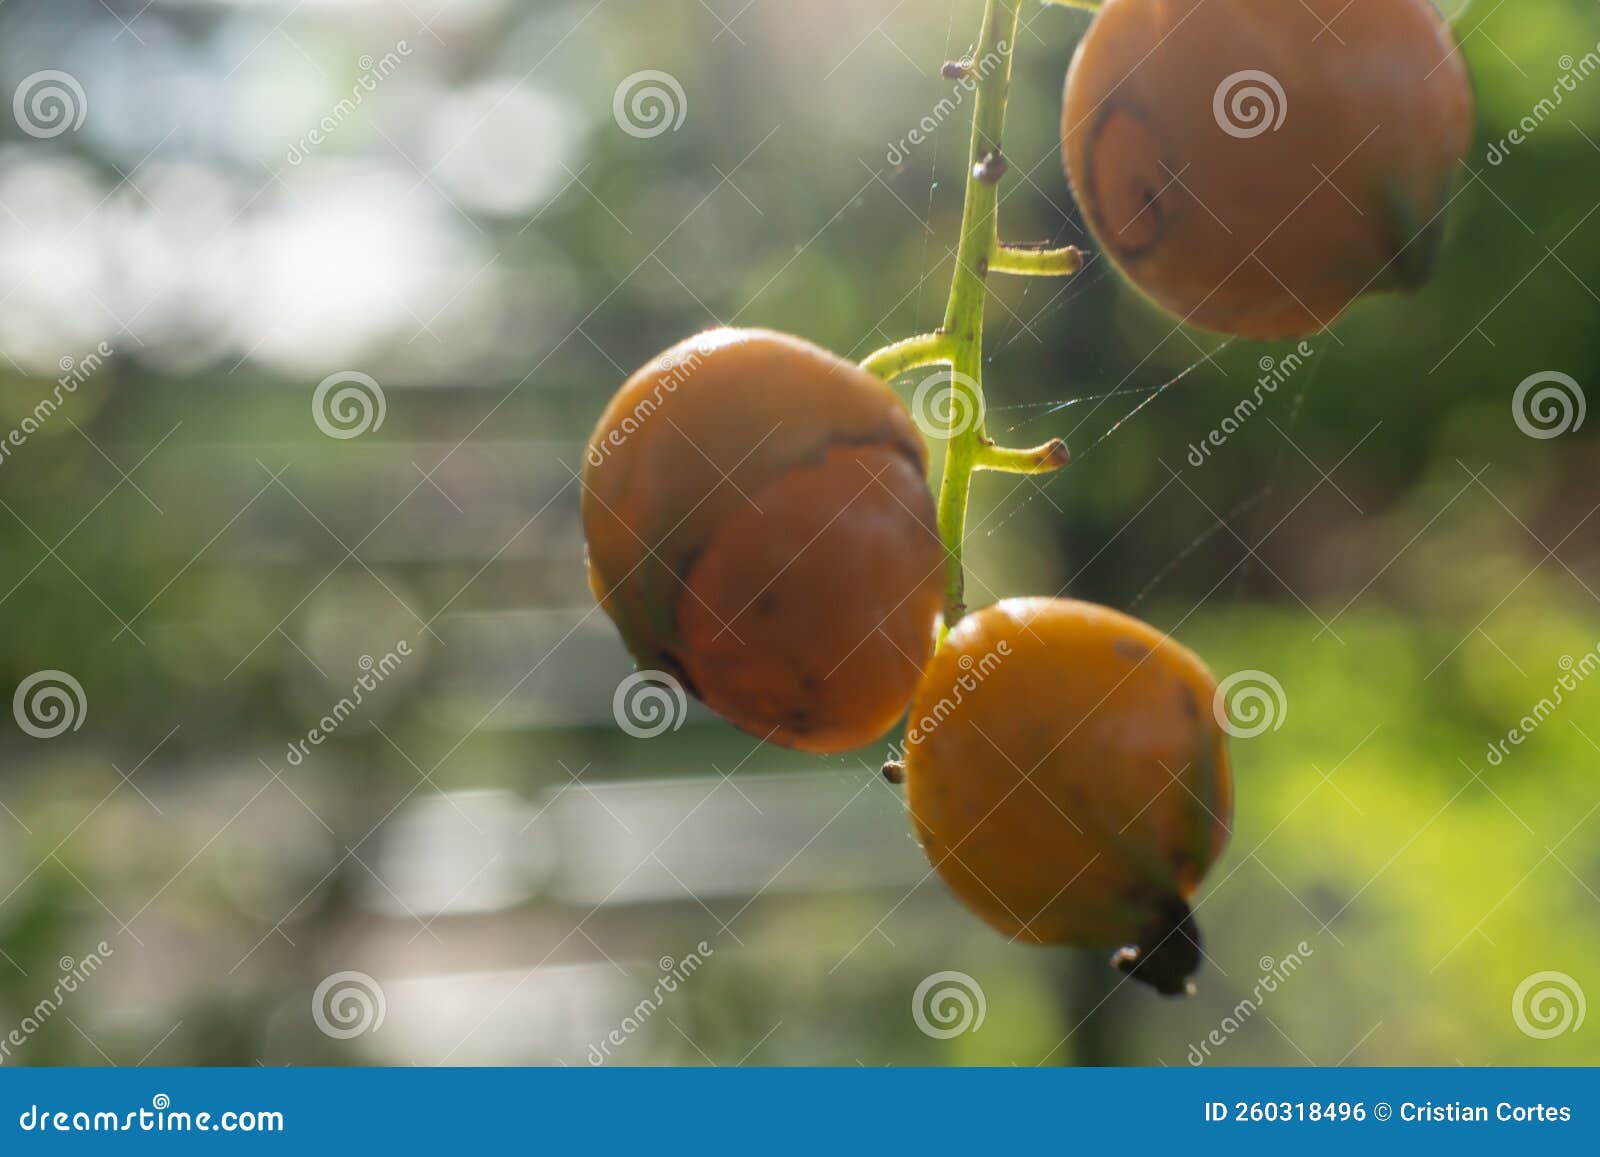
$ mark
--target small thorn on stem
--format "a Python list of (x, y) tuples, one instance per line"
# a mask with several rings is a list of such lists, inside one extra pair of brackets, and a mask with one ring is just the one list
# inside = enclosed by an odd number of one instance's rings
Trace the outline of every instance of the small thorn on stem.
[(947, 61), (941, 66), (941, 76), (946, 79), (959, 80), (964, 79), (971, 74), (973, 63), (969, 57), (963, 59)]
[(904, 783), (906, 778), (905, 764), (899, 760), (889, 760), (884, 763), (881, 770), (884, 778), (890, 783), (898, 785)]
[(983, 184), (997, 184), (1009, 166), (1001, 151), (993, 150), (980, 157), (973, 167), (972, 174), (974, 179)]

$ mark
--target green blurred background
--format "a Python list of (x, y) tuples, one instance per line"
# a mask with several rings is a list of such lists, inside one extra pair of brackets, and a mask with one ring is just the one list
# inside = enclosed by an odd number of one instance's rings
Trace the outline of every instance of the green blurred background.
[[(1234, 743), (1238, 807), (1232, 844), (1200, 897), (1211, 962), (1186, 1003), (1120, 985), (1099, 955), (1022, 948), (990, 933), (929, 878), (877, 748), (829, 759), (765, 748), (696, 709), (680, 729), (636, 739), (612, 715), (629, 661), (585, 589), (574, 477), (588, 429), (619, 380), (662, 346), (718, 322), (782, 327), (853, 357), (938, 323), (952, 263), (968, 129), (965, 106), (896, 166), (888, 151), (955, 89), (938, 65), (970, 48), (979, 0), (577, 0), (262, 0), (12, 0), (0, 9), (2, 92), (59, 69), (81, 86), (82, 125), (43, 137), (9, 116), (0, 130), (0, 431), (17, 429), (71, 372), (86, 379), (0, 463), (0, 691), (55, 670), (82, 686), (72, 729), (35, 739), (12, 713), (0, 730), (0, 1034), (34, 1021), (3, 1063), (1187, 1064), (1214, 1031), (1206, 1064), (1579, 1063), (1600, 1059), (1600, 1023), (1576, 1024), (1577, 1001), (1600, 989), (1600, 677), (1578, 677), (1600, 642), (1599, 418), (1547, 439), (1518, 427), (1512, 395), (1529, 375), (1559, 371), (1593, 394), (1600, 339), (1600, 76), (1586, 76), (1541, 114), (1534, 109), (1600, 49), (1600, 8), (1590, 0), (1467, 5), (1456, 20), (1479, 92), (1479, 140), (1464, 170), (1442, 269), (1425, 293), (1358, 305), (1253, 417), (1197, 467), (1188, 457), (1283, 348), (1173, 331), (1096, 259), (1073, 280), (998, 283), (990, 310), (989, 429), (1012, 443), (1067, 436), (1077, 461), (1049, 480), (979, 479), (972, 517), (970, 601), (1059, 590), (1135, 611), (1198, 650), (1220, 675), (1259, 670), (1283, 688), (1271, 730)], [(1061, 78), (1088, 14), (1028, 5), (1013, 91), (1001, 228), (1009, 238), (1088, 243), (1055, 154)], [(318, 428), (313, 392), (334, 373), (370, 374), (386, 403), (382, 424), (345, 439)], [(919, 1029), (916, 990), (939, 972), (959, 972), (975, 1013), (954, 1036)], [(1530, 1036), (1513, 1012), (1524, 979), (1552, 970), (1574, 1008), (1564, 1031)], [(613, 102), (645, 70), (668, 73), (674, 123), (626, 131)], [(410, 654), (303, 760), (290, 749), (402, 640)], [(1487, 753), (1566, 676), (1576, 688), (1502, 759)], [(1238, 1003), (1292, 953), (1302, 966), (1250, 1011)], [(1488, 149), (1527, 115), (1538, 127), (1493, 164)], [(93, 955), (97, 970), (57, 1001), (59, 979)], [(1524, 988), (1521, 1021), (1560, 1011)]]

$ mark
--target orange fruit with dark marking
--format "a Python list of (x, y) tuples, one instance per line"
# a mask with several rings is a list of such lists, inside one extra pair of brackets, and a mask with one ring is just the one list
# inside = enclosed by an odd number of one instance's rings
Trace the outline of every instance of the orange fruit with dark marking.
[(933, 647), (945, 560), (926, 477), (926, 447), (906, 408), (881, 380), (815, 345), (771, 331), (722, 329), (691, 338), (666, 351), (627, 380), (603, 414), (589, 443), (582, 504), (591, 587), (641, 667), (668, 670), (714, 711), (755, 736), (819, 753), (851, 749), (881, 737), (902, 714)]
[(904, 765), (908, 804), (923, 850), (944, 880), (969, 908), (1001, 933), (1023, 942), (1120, 948), (1113, 963), (1168, 994), (1185, 991), (1200, 959), (1200, 939), (1187, 902), (1223, 849), (1229, 831), (1232, 789), (1224, 734), (1213, 712), (1216, 682), (1198, 656), (1147, 624), (1114, 610), (1070, 599), (1010, 599), (962, 619), (935, 655), (910, 707)]
[(1428, 0), (1107, 0), (1077, 49), (1067, 76), (1062, 121), (1064, 161), (1080, 205), (1101, 246), (1134, 285), (1180, 319), (1210, 329), (1264, 340), (1298, 336), (1323, 328), (1364, 292), (1421, 286), (1432, 270), (1455, 171), (1472, 142), (1474, 102), (1469, 79), (1453, 34)]

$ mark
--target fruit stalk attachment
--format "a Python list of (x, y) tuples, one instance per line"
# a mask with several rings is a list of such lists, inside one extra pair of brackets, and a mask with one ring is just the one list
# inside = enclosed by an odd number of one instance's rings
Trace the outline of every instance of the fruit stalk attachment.
[(1153, 987), (1164, 996), (1193, 995), (1195, 988), (1192, 977), (1199, 969), (1203, 953), (1199, 929), (1189, 905), (1179, 897), (1166, 898), (1160, 915), (1143, 934), (1139, 942), (1119, 949), (1112, 955), (1110, 963), (1116, 970)]

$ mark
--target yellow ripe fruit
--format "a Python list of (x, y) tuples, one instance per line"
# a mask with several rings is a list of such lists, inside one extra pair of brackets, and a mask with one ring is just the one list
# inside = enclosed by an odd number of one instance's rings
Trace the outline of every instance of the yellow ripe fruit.
[(1261, 340), (1300, 336), (1326, 326), (1368, 290), (1420, 287), (1432, 271), (1454, 173), (1473, 139), (1473, 93), (1452, 32), (1427, 0), (1107, 0), (1080, 43), (1067, 76), (1062, 118), (1063, 154), (1076, 196), (1100, 245), (1134, 285), (1178, 318), (1206, 328)]
[(1231, 812), (1231, 780), (1223, 732), (1213, 714), (1214, 680), (1198, 657), (1149, 625), (1114, 610), (1070, 599), (1011, 599), (963, 618), (934, 657), (911, 705), (905, 759), (907, 801), (923, 850), (946, 883), (969, 908), (1006, 936), (1033, 943), (1123, 948), (1113, 962), (1167, 994), (1183, 992), (1199, 963), (1199, 936), (1187, 902), (1227, 841)]
[(589, 442), (582, 507), (591, 588), (642, 667), (668, 670), (713, 710), (752, 735), (809, 751), (836, 753), (881, 738), (903, 712), (932, 648), (942, 596), (944, 553), (926, 480), (926, 447), (904, 406), (885, 384), (855, 365), (798, 338), (770, 331), (721, 329), (680, 342), (630, 377), (608, 406)]

